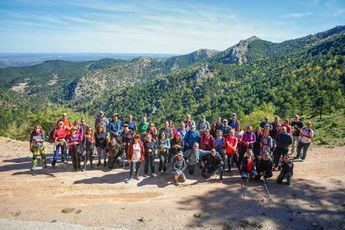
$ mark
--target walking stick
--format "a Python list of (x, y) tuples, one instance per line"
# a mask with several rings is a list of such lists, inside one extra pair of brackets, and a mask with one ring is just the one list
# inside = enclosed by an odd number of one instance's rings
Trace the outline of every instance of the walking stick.
[(249, 180), (249, 173), (247, 173), (247, 177), (244, 183), (243, 190), (243, 197), (246, 198), (246, 192)]

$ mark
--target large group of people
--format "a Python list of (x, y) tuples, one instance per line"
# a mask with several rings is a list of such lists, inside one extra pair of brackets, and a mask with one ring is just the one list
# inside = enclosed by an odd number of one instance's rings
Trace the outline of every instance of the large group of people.
[[(200, 115), (200, 120), (196, 123), (188, 113), (185, 118), (176, 128), (173, 121), (166, 121), (160, 130), (156, 125), (148, 122), (146, 117), (142, 117), (138, 122), (130, 115), (127, 120), (122, 120), (119, 114), (115, 113), (110, 119), (106, 118), (102, 110), (97, 116), (93, 126), (87, 124), (84, 118), (73, 122), (69, 121), (66, 113), (56, 122), (56, 126), (49, 136), (54, 143), (53, 157), (51, 164), (55, 168), (59, 157), (65, 165), (70, 158), (75, 171), (85, 171), (89, 161), (89, 168), (102, 167), (114, 168), (129, 167), (129, 174), (125, 182), (132, 180), (139, 180), (139, 171), (143, 163), (145, 176), (155, 177), (163, 174), (170, 173), (175, 184), (184, 183), (187, 177), (185, 170), (190, 175), (194, 174), (200, 169), (202, 177), (208, 179), (217, 174), (219, 175), (219, 181), (223, 182), (223, 174), (227, 169), (230, 176), (236, 168), (243, 179), (266, 180), (272, 176), (274, 171), (281, 171), (276, 180), (279, 184), (286, 178), (286, 184), (290, 184), (294, 166), (291, 157), (303, 162), (307, 155), (308, 148), (314, 136), (314, 132), (309, 121), (305, 124), (299, 120), (299, 115), (294, 115), (292, 121), (285, 119), (282, 123), (279, 117), (275, 117), (273, 122), (269, 122), (269, 117), (265, 117), (263, 121), (254, 131), (250, 125), (244, 129), (234, 112), (229, 120), (219, 117), (211, 125), (204, 115)], [(47, 168), (47, 163), (44, 144), (46, 138), (40, 125), (36, 125), (30, 136), (30, 150), (33, 155), (33, 171), (37, 168), (39, 156), (43, 168)], [(156, 170), (155, 159), (159, 160), (158, 170)], [(93, 156), (97, 155), (96, 162)]]

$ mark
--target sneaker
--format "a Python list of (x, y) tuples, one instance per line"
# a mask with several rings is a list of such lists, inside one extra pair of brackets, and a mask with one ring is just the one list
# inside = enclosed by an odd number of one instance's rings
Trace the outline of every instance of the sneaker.
[(132, 179), (139, 180), (140, 180), (139, 176), (136, 176)]
[(101, 161), (98, 161), (97, 166), (97, 167), (101, 166)]
[(143, 178), (144, 177), (148, 177), (149, 175), (148, 174), (144, 174)]
[(154, 173), (153, 172), (151, 176), (154, 178), (158, 176)]
[(177, 182), (176, 181), (175, 186), (180, 186), (179, 182)]
[(127, 178), (126, 180), (125, 178), (125, 183), (129, 183), (131, 179), (132, 178)]
[(34, 165), (30, 170), (32, 171), (37, 169), (36, 165), (35, 167)]

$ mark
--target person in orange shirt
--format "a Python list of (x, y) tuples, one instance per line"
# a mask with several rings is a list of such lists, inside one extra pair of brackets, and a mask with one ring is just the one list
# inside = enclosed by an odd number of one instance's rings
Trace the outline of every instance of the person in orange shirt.
[[(62, 115), (62, 119), (58, 121), (62, 121), (63, 123), (63, 128), (64, 128), (66, 132), (66, 136), (70, 135), (70, 131), (73, 125), (72, 122), (67, 119), (68, 115), (67, 117), (67, 113), (63, 113)], [(57, 121), (56, 128), (59, 128), (58, 122)]]

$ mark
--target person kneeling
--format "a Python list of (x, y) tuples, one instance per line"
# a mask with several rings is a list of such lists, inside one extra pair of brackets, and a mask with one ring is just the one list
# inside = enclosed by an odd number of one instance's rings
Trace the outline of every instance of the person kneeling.
[(265, 181), (269, 178), (272, 177), (272, 172), (273, 162), (269, 155), (267, 151), (266, 150), (263, 154), (262, 159), (259, 160), (257, 167), (257, 171), (258, 175), (256, 177), (257, 180), (260, 180), (262, 176), (263, 177)]
[(224, 162), (223, 162), (221, 157), (219, 153), (218, 154), (214, 148), (210, 150), (212, 151), (211, 152), (203, 156), (202, 157), (201, 165), (202, 169), (202, 176), (207, 179), (208, 179), (215, 174), (215, 173), (217, 170), (220, 175), (220, 181), (222, 184), (223, 180)]
[(279, 168), (281, 171), (279, 175), (276, 180), (278, 184), (281, 184), (284, 178), (285, 180), (285, 177), (287, 181), (287, 185), (290, 185), (291, 181), (290, 180), (293, 174), (293, 169), (294, 165), (293, 165), (292, 161), (290, 161), (288, 154), (284, 155), (283, 159), (280, 165), (279, 164)]
[(180, 182), (184, 182), (186, 181), (186, 177), (183, 171), (184, 171), (186, 167), (186, 163), (184, 158), (183, 157), (183, 153), (181, 150), (172, 160), (172, 172), (174, 177), (173, 178), (175, 185), (178, 186), (179, 184), (179, 180)]
[(254, 166), (254, 159), (252, 150), (248, 149), (246, 153), (246, 156), (243, 158), (241, 168), (241, 176), (243, 179), (247, 179), (248, 176), (252, 178), (256, 177), (259, 174), (255, 171)]

